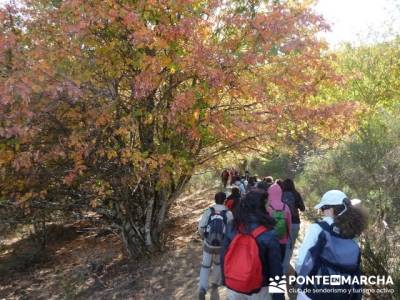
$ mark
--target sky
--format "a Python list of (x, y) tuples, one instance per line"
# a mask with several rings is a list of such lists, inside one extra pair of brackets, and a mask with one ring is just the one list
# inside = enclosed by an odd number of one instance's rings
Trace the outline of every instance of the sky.
[[(361, 41), (365, 41), (368, 32), (372, 29), (379, 34), (383, 32), (385, 27), (384, 24), (394, 15), (395, 7), (394, 3), (397, 2), (400, 6), (400, 0), (319, 0), (316, 6), (317, 13), (322, 14), (331, 26), (331, 32), (322, 34), (333, 48), (344, 42), (348, 42), (356, 44), (360, 41), (361, 34)], [(398, 20), (400, 20), (400, 9), (397, 9)], [(10, 0), (0, 0), (1, 5)]]
[[(357, 43), (370, 40), (366, 37), (370, 31), (376, 32), (378, 36), (382, 36), (386, 29), (385, 23), (389, 22), (392, 17), (399, 14), (399, 9), (396, 10), (395, 4), (396, 0), (319, 0), (316, 6), (317, 13), (322, 14), (327, 22), (331, 25), (331, 32), (324, 33), (322, 37), (326, 38), (330, 45), (334, 47), (343, 42)], [(400, 4), (399, 0), (396, 2)]]

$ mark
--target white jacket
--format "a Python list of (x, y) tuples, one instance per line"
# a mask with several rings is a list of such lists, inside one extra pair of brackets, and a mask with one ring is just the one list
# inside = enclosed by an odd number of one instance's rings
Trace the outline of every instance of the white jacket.
[[(314, 223), (308, 226), (308, 228), (299, 251), (295, 269), (297, 273), (299, 273), (304, 260), (310, 248), (312, 248), (317, 243), (319, 234), (321, 233), (322, 229), (318, 224)], [(325, 216), (321, 220), (326, 222), (330, 225), (334, 222), (334, 218)]]

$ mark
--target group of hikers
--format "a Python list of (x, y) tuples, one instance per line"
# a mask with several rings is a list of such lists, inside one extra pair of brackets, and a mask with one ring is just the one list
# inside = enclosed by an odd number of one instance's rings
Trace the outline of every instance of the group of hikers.
[[(280, 300), (284, 299), (284, 292), (271, 292), (271, 286), (277, 287), (290, 272), (290, 263), (300, 226), (300, 218), (299, 211), (305, 211), (305, 204), (292, 179), (276, 180), (269, 176), (259, 180), (246, 171), (244, 177), (232, 169), (224, 171), (221, 175), (223, 190), (215, 194), (215, 204), (204, 211), (197, 228), (203, 240), (203, 256), (200, 273), (199, 299), (203, 300), (209, 290), (212, 299), (219, 299), (218, 289), (222, 284), (228, 288), (228, 300), (250, 299), (267, 299)], [(321, 210), (322, 219), (309, 226), (298, 252), (294, 276), (337, 275), (360, 276), (360, 249), (357, 242), (357, 238), (367, 226), (367, 216), (359, 205), (359, 200), (350, 200), (345, 193), (339, 190), (330, 190), (323, 195), (315, 209)], [(361, 299), (362, 295), (354, 284), (340, 285), (335, 288), (348, 288), (348, 293), (344, 295), (333, 292), (328, 293), (320, 292), (322, 288), (327, 287), (325, 283), (304, 282), (298, 289), (297, 299)]]

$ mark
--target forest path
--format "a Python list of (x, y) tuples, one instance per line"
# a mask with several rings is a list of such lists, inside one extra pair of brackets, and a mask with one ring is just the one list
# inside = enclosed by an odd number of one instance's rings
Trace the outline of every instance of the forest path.
[[(199, 219), (206, 208), (212, 205), (216, 188), (202, 190), (190, 195), (184, 196), (178, 199), (171, 211), (169, 223), (169, 230), (170, 239), (168, 243), (170, 250), (164, 254), (153, 264), (143, 268), (135, 281), (137, 284), (135, 287), (136, 292), (135, 299), (157, 300), (188, 299), (197, 299), (199, 274), (202, 257), (202, 242), (197, 232), (197, 226)], [(226, 299), (226, 289), (222, 287), (219, 289), (220, 299)], [(206, 299), (210, 299), (208, 295)]]
[[(197, 300), (199, 274), (202, 256), (202, 242), (197, 232), (197, 225), (200, 217), (206, 208), (212, 205), (216, 188), (209, 188), (192, 193), (187, 192), (178, 199), (172, 208), (167, 224), (167, 250), (161, 254), (155, 254), (151, 257), (134, 262), (128, 259), (119, 235), (115, 233), (99, 234), (99, 230), (89, 231), (83, 229), (93, 229), (93, 223), (78, 222), (64, 227), (54, 226), (53, 241), (44, 253), (37, 257), (33, 255), (27, 239), (13, 239), (3, 240), (0, 249), (0, 299), (14, 300), (35, 299), (51, 300), (56, 299), (101, 299), (174, 300)], [(220, 287), (219, 292), (220, 300), (226, 300), (226, 288)], [(302, 227), (299, 240), (296, 245), (300, 245), (305, 225)], [(294, 257), (298, 254), (295, 248)]]
[[(143, 269), (142, 273), (137, 277), (135, 289), (137, 293), (135, 298), (148, 300), (197, 299), (200, 266), (202, 257), (202, 242), (197, 233), (197, 225), (200, 217), (206, 208), (212, 205), (216, 189), (208, 189), (189, 196), (183, 197), (178, 200), (172, 210), (171, 221), (173, 225), (170, 229), (172, 238), (171, 242), (175, 249), (171, 249), (160, 258), (155, 265), (149, 265)], [(304, 235), (304, 228), (307, 226), (302, 226), (292, 260), (292, 265), (297, 256), (298, 248)], [(227, 300), (227, 291), (225, 287), (220, 287), (219, 290), (220, 299)], [(287, 299), (296, 298), (292, 295), (286, 295)], [(208, 292), (206, 299), (211, 299)]]

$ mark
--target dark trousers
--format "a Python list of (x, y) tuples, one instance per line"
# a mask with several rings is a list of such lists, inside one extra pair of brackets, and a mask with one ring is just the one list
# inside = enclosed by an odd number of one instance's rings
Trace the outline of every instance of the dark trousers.
[(284, 261), (286, 250), (286, 245), (288, 244), (280, 244), (281, 261), (282, 262)]

